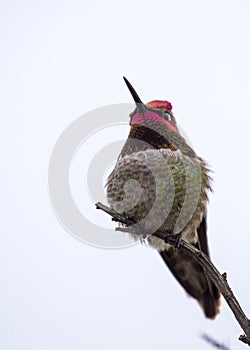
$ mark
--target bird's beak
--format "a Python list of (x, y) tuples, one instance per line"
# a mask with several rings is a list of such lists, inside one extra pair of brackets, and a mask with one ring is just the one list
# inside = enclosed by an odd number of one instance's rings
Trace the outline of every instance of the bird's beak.
[(135, 90), (128, 80), (124, 77), (123, 78), (134, 100), (136, 104), (137, 108), (139, 112), (145, 112), (146, 109), (143, 103)]

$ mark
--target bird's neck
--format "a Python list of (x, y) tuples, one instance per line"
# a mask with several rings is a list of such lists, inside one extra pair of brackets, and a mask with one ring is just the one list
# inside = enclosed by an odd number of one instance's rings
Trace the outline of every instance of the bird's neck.
[(141, 125), (132, 125), (128, 138), (123, 148), (120, 156), (123, 157), (126, 155), (140, 151), (144, 151), (150, 149), (169, 149), (173, 151), (180, 149), (182, 152), (194, 157), (196, 153), (187, 145), (185, 141), (181, 136), (163, 128), (153, 128), (149, 126)]

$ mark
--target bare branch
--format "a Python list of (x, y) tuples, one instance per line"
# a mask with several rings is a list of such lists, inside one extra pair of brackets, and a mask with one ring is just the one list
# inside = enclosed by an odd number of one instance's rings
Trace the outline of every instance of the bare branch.
[[(217, 287), (232, 311), (235, 317), (245, 334), (241, 335), (238, 339), (250, 346), (250, 321), (245, 314), (240, 305), (238, 301), (232, 291), (227, 281), (227, 277), (226, 273), (221, 274), (206, 255), (192, 245), (182, 239), (180, 242), (180, 249), (186, 250), (188, 253), (192, 254), (193, 258), (202, 266), (204, 270)], [(101, 203), (96, 204), (97, 209), (101, 209), (102, 210), (111, 216), (114, 221), (120, 222), (125, 225), (128, 226), (134, 223), (130, 220), (126, 220), (121, 214), (119, 214)], [(167, 243), (175, 246), (176, 242), (176, 238), (164, 232), (156, 231), (153, 235), (163, 240)], [(121, 231), (131, 232), (135, 234), (141, 234), (128, 227), (121, 228), (117, 229)]]

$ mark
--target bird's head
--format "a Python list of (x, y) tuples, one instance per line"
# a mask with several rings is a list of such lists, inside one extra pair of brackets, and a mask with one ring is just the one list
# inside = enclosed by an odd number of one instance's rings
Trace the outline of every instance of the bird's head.
[(193, 156), (195, 155), (194, 151), (188, 146), (185, 140), (181, 135), (178, 129), (176, 121), (172, 111), (172, 107), (171, 103), (165, 100), (154, 100), (146, 104), (143, 103), (135, 90), (128, 80), (124, 76), (123, 78), (134, 100), (136, 107), (134, 111), (130, 115), (130, 131), (129, 138), (132, 138), (142, 140), (148, 143), (155, 148), (169, 148), (172, 150), (180, 150), (184, 153), (187, 153)]
[(131, 120), (130, 121), (131, 128), (142, 123), (149, 126), (154, 125), (158, 125), (163, 127), (161, 128), (168, 128), (175, 132), (179, 132), (177, 127), (175, 118), (172, 111), (172, 105), (169, 101), (154, 100), (145, 104), (141, 100), (133, 87), (128, 80), (124, 76), (124, 80), (136, 104), (136, 108), (130, 115)]

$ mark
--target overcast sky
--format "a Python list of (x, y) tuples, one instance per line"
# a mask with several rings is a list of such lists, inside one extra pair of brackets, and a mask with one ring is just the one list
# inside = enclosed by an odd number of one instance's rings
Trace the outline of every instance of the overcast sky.
[[(4, 350), (60, 349), (121, 350), (212, 349), (198, 336), (204, 331), (233, 350), (245, 348), (237, 339), (242, 332), (223, 299), (221, 312), (215, 321), (206, 320), (197, 303), (186, 295), (154, 250), (138, 245), (130, 248), (113, 250), (94, 248), (73, 237), (59, 222), (52, 208), (48, 192), (48, 167), (53, 148), (63, 131), (80, 116), (105, 105), (132, 102), (121, 76), (129, 78), (144, 100), (165, 99), (171, 101), (176, 118), (190, 139), (197, 153), (207, 160), (214, 172), (214, 193), (210, 196), (209, 215), (209, 241), (212, 258), (219, 270), (228, 272), (228, 280), (246, 313), (250, 316), (249, 250), (250, 238), (249, 220), (250, 172), (249, 130), (250, 124), (250, 0), (170, 1), (78, 1), (2, 1), (0, 19), (1, 55), (0, 59), (2, 180), (1, 201), (2, 225), (0, 251), (1, 304), (0, 323), (0, 348)], [(94, 211), (94, 200), (82, 184), (85, 177), (90, 156), (107, 144), (107, 136), (103, 133), (81, 155), (72, 166), (71, 186), (72, 194), (82, 211), (88, 213), (90, 219), (106, 227), (108, 220), (104, 213)], [(126, 126), (109, 140), (114, 141), (129, 130)], [(86, 114), (86, 126), (91, 122)]]

